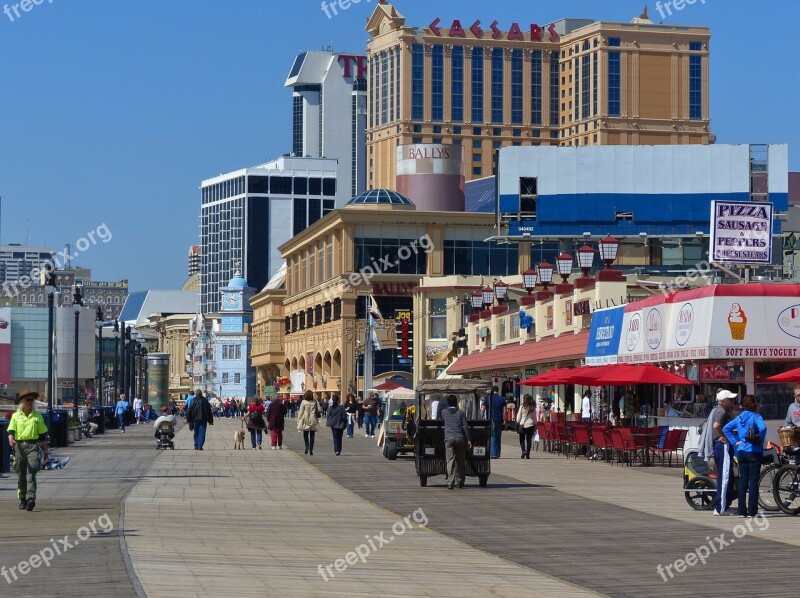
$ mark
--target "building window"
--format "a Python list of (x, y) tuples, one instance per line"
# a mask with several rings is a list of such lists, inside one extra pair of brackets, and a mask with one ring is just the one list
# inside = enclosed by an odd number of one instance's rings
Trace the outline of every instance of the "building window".
[(381, 125), (385, 125), (388, 121), (388, 57), (387, 52), (382, 52), (380, 61), (381, 75), (380, 73), (381, 81)]
[(689, 43), (689, 47), (690, 51), (702, 51), (702, 42), (696, 41), (694, 41)]
[(429, 304), (429, 339), (447, 339), (447, 299), (430, 299)]
[(501, 245), (485, 241), (464, 241), (444, 240), (444, 269), (445, 275), (481, 276), (510, 276), (518, 273), (518, 245), (512, 244)]
[(421, 133), (422, 131), (422, 126), (418, 124), (414, 124), (412, 130), (415, 133)]
[(333, 302), (333, 320), (337, 320), (341, 319), (342, 311), (342, 302), (340, 298), (336, 298)]
[(472, 168), (472, 174), (477, 177), (482, 175), (482, 168), (478, 166)]
[(455, 46), (452, 51), (451, 62), (451, 121), (459, 122), (463, 120), (463, 59), (464, 51), (463, 46)]
[(559, 96), (560, 82), (558, 68), (558, 51), (551, 51), (550, 72), (550, 126), (557, 126), (559, 123)]
[(503, 123), (503, 48), (493, 48), (491, 56), (491, 99), (492, 123)]
[(542, 54), (541, 50), (533, 50), (531, 54), (531, 123), (534, 125), (542, 125)]
[(483, 48), (479, 47), (473, 47), (472, 51), (471, 66), (471, 76), (472, 80), (471, 85), (471, 118), (473, 123), (481, 123), (484, 119), (484, 114), (483, 110), (484, 104), (483, 100), (484, 86), (483, 76), (484, 74), (484, 66), (483, 59), (484, 57)]
[[(621, 53), (618, 51), (609, 51), (608, 55), (608, 110), (609, 116), (621, 116), (621, 104), (620, 100), (621, 94), (621, 81), (620, 77), (621, 63)], [(609, 45), (611, 45), (612, 38), (609, 38)]]
[(234, 374), (234, 381), (233, 383), (238, 385), (239, 384), (241, 383), (241, 373), (237, 372), (235, 373)]
[(689, 56), (689, 118), (693, 120), (698, 120), (702, 118), (702, 55)]
[(225, 372), (223, 372), (221, 376), (221, 383), (224, 384), (228, 384), (229, 382), (229, 373)]
[(615, 37), (612, 37), (608, 38), (608, 46), (613, 47), (620, 47), (621, 45), (621, 38)]
[(514, 124), (522, 124), (523, 120), (523, 67), (522, 50), (518, 49), (513, 49), (511, 55), (511, 122)]
[(593, 97), (592, 116), (595, 117), (597, 116), (598, 103), (598, 52), (594, 52), (593, 57), (593, 82), (592, 89)]
[(299, 94), (293, 96), (293, 154), (296, 156), (303, 156), (303, 97)]
[(395, 118), (395, 59), (396, 53), (394, 49), (389, 51), (389, 122), (394, 122)]
[(590, 117), (589, 109), (590, 105), (590, 59), (588, 53), (582, 57), (582, 65), (581, 88), (582, 93), (581, 98), (581, 118), (585, 119)]
[(443, 102), (444, 70), (443, 65), (444, 61), (443, 52), (443, 46), (440, 44), (434, 44), (432, 50), (431, 71), (431, 119), (435, 121), (439, 121), (443, 120)]
[(291, 333), (291, 319), (289, 316), (285, 316), (285, 323), (284, 321), (285, 327), (285, 334), (288, 334), (287, 335)]
[(424, 52), (422, 44), (414, 44), (412, 48), (412, 120), (423, 120), (424, 116)]

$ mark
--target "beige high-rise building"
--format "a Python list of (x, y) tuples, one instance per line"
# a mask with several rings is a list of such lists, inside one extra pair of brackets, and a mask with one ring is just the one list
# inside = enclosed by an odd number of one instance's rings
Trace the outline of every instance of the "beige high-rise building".
[(496, 149), (503, 145), (614, 145), (713, 144), (709, 112), (709, 28), (653, 24), (645, 13), (628, 24), (568, 18), (554, 23), (511, 23), (506, 30), (472, 22), (468, 15), (444, 15), (425, 28), (412, 27), (394, 6), (381, 0), (368, 22), (368, 113), (367, 124), (368, 188), (395, 187), (398, 145), (455, 143), (463, 146), (465, 180), (490, 176), (495, 172)]

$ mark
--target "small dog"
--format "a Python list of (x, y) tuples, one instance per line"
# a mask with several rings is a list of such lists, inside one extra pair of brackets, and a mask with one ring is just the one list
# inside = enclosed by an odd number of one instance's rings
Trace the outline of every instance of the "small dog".
[(234, 450), (239, 449), (244, 450), (245, 431), (243, 427), (234, 431)]

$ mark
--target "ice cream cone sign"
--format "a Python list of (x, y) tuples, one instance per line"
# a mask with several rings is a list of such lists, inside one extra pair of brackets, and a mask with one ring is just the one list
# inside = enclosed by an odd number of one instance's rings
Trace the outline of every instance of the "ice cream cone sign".
[(747, 323), (747, 318), (745, 312), (738, 303), (733, 303), (728, 316), (728, 322), (732, 340), (736, 340), (740, 341), (744, 340)]

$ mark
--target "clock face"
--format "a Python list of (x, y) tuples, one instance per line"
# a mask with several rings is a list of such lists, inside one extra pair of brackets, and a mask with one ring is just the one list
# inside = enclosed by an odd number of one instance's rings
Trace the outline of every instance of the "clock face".
[(228, 294), (226, 299), (228, 306), (235, 307), (238, 305), (238, 297), (234, 294)]

